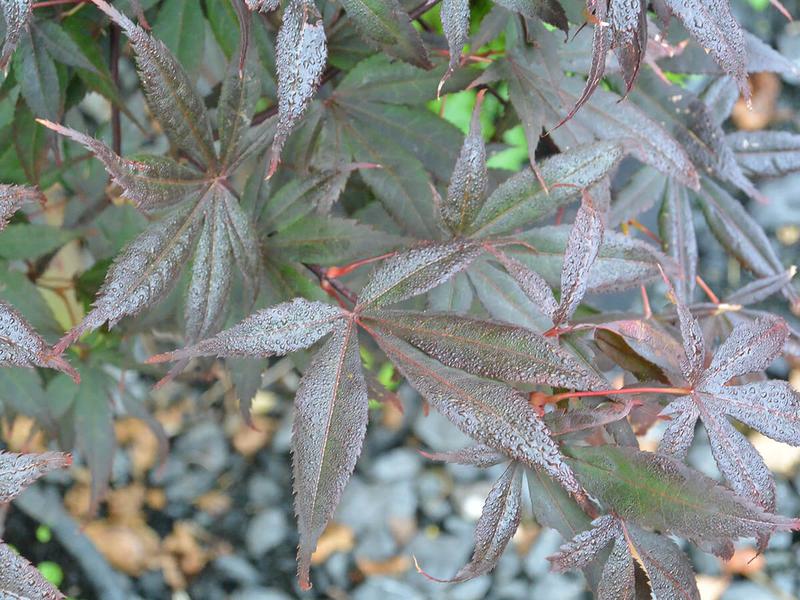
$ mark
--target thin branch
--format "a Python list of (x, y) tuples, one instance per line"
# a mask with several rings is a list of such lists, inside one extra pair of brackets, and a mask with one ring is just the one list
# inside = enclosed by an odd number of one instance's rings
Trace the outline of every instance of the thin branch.
[[(109, 35), (110, 47), (110, 73), (115, 87), (119, 89), (119, 69), (120, 47), (120, 28), (115, 24), (111, 22)], [(117, 103), (112, 102), (111, 113), (112, 139), (112, 148), (117, 155), (121, 157), (122, 138), (121, 127), (120, 110)]]

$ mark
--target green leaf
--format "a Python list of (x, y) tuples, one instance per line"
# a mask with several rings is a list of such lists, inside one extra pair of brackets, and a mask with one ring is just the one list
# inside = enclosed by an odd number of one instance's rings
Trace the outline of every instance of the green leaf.
[(609, 446), (589, 447), (572, 446), (564, 451), (569, 456), (567, 460), (588, 492), (621, 517), (640, 525), (671, 533), (694, 540), (716, 544), (727, 544), (740, 537), (754, 537), (780, 530), (800, 529), (800, 521), (768, 513), (702, 474), (667, 456), (645, 452), (630, 448)]
[(362, 37), (369, 42), (380, 47), (388, 54), (422, 68), (430, 68), (431, 64), (419, 34), (411, 24), (409, 15), (402, 8), (398, 0), (339, 0)]
[(190, 73), (196, 72), (204, 57), (205, 23), (201, 3), (196, 0), (166, 0), (159, 8), (158, 15), (153, 27), (154, 34), (166, 44), (186, 71)]
[(12, 224), (7, 227), (0, 236), (0, 256), (9, 259), (35, 259), (60, 248), (67, 243), (78, 236), (77, 232), (45, 225), (33, 224)]
[(81, 384), (77, 390), (72, 410), (76, 439), (91, 474), (91, 505), (90, 512), (94, 512), (108, 488), (116, 445), (109, 390), (113, 382), (105, 372), (94, 366), (88, 366), (80, 369), (81, 377)]
[(58, 121), (62, 111), (63, 103), (62, 91), (55, 63), (38, 35), (32, 35), (24, 38), (20, 46), (20, 52), (16, 54), (14, 61), (15, 65), (15, 71), (19, 80), (23, 97), (34, 114), (54, 121)]
[(354, 220), (320, 215), (309, 215), (265, 240), (266, 252), (280, 254), (283, 258), (327, 266), (345, 264), (366, 256), (380, 255), (398, 246), (401, 239), (361, 224)]
[(599, 142), (594, 144), (575, 148), (542, 162), (540, 169), (543, 178), (549, 189), (549, 193), (542, 188), (536, 175), (528, 169), (512, 177), (502, 184), (489, 196), (471, 228), (472, 235), (483, 237), (507, 233), (554, 213), (562, 206), (574, 200), (581, 190), (589, 187), (610, 173), (622, 156), (623, 150), (619, 144), (610, 142)]

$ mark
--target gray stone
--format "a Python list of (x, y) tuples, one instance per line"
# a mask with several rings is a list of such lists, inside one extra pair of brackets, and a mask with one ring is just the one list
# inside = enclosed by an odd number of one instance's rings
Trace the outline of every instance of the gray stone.
[(473, 443), (472, 440), (462, 433), (451, 423), (443, 416), (433, 409), (426, 417), (421, 411), (414, 423), (413, 428), (415, 434), (423, 441), (426, 448), (435, 451), (451, 450), (466, 446)]
[(415, 515), (418, 503), (415, 492), (407, 482), (399, 482), (387, 484), (366, 484), (362, 479), (354, 478), (349, 483), (344, 492), (343, 497), (336, 514), (336, 520), (353, 528), (358, 532), (364, 529), (389, 521), (393, 518), (409, 518)]
[(393, 482), (411, 479), (419, 472), (421, 464), (421, 457), (418, 452), (409, 448), (398, 448), (385, 453), (377, 458), (370, 469), (370, 475), (375, 479), (382, 482)]
[(260, 508), (264, 508), (270, 506), (274, 506), (280, 503), (284, 495), (284, 490), (272, 477), (261, 474), (256, 474), (250, 478), (247, 485), (248, 491), (248, 499), (251, 505)]
[(490, 576), (484, 575), (468, 581), (455, 585), (448, 591), (447, 596), (450, 600), (483, 600), (492, 585), (492, 580)]
[(352, 600), (427, 600), (427, 597), (421, 594), (409, 585), (393, 579), (382, 577), (371, 577), (356, 589), (352, 596)]
[(231, 594), (230, 600), (292, 600), (291, 596), (279, 590), (271, 588), (255, 587), (249, 587)]
[(260, 573), (252, 564), (242, 557), (238, 555), (223, 555), (214, 560), (213, 567), (220, 575), (226, 579), (237, 583), (242, 586), (253, 585), (257, 584), (260, 580)]
[(749, 581), (734, 581), (722, 595), (721, 600), (774, 600), (775, 596), (768, 589)]
[(550, 564), (547, 557), (555, 553), (564, 542), (559, 533), (552, 529), (544, 529), (539, 535), (532, 548), (526, 557), (524, 563), (524, 569), (526, 574), (533, 579), (544, 575), (549, 572)]
[(584, 596), (585, 590), (585, 586), (582, 580), (565, 574), (547, 572), (535, 582), (530, 591), (530, 598), (547, 598), (547, 600), (581, 600)]
[(184, 435), (179, 438), (174, 447), (174, 452), (186, 463), (199, 466), (211, 473), (218, 473), (227, 466), (228, 458), (228, 445), (221, 427), (215, 423), (205, 422), (194, 426)]
[[(472, 540), (446, 533), (432, 538), (424, 533), (418, 533), (406, 550), (416, 558), (421, 568), (427, 573), (434, 577), (446, 579), (453, 576), (470, 558), (473, 548)], [(414, 572), (409, 572), (408, 581), (418, 588), (423, 590), (428, 594), (435, 594), (441, 592), (441, 584), (433, 582)]]
[(367, 530), (360, 538), (358, 544), (355, 550), (355, 556), (379, 561), (388, 559), (396, 555), (397, 551), (397, 545), (394, 538), (386, 527), (377, 527)]
[(248, 551), (253, 557), (258, 558), (284, 541), (288, 534), (288, 523), (285, 513), (279, 509), (267, 509), (256, 515), (250, 522), (247, 528), (245, 541)]

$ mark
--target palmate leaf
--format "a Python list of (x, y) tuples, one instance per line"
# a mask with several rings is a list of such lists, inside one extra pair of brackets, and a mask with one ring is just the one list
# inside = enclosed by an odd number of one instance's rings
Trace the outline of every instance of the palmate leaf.
[(431, 66), (427, 51), (418, 32), (413, 27), (408, 13), (403, 10), (398, 0), (341, 0), (341, 3), (361, 37), (371, 44), (378, 46), (388, 54), (427, 70)]
[(482, 513), (476, 525), (475, 536), (475, 548), (471, 561), (463, 567), (450, 579), (444, 580), (435, 579), (433, 580), (449, 583), (467, 581), (490, 571), (494, 568), (517, 529), (520, 521), (522, 501), (521, 493), (522, 469), (517, 463), (512, 462), (491, 489), (483, 507)]
[(362, 319), (369, 327), (388, 332), (406, 341), (447, 366), (458, 368), (477, 375), (516, 383), (541, 384), (557, 387), (584, 389), (603, 389), (606, 383), (592, 373), (586, 370), (568, 353), (533, 331), (512, 325), (450, 314), (391, 310), (379, 310), (364, 314)]
[(336, 327), (331, 337), (312, 360), (299, 386), (295, 402), (292, 451), (295, 504), (300, 536), (298, 551), (298, 575), (301, 588), (310, 589), (309, 572), (311, 557), (319, 538), (333, 514), (360, 453), (368, 422), (368, 399), (367, 388), (361, 368), (355, 322), (352, 318)]
[[(659, 447), (660, 452), (683, 458), (693, 438), (694, 426), (698, 418), (702, 421), (708, 433), (713, 455), (723, 475), (736, 493), (771, 512), (775, 510), (775, 485), (763, 459), (742, 434), (728, 422), (726, 415), (734, 416), (729, 409), (725, 394), (729, 389), (738, 391), (738, 387), (726, 385), (731, 379), (766, 369), (783, 349), (788, 335), (788, 327), (781, 318), (770, 317), (737, 326), (716, 352), (709, 366), (705, 367), (705, 341), (699, 324), (680, 300), (677, 307), (685, 357), (680, 361), (683, 377), (690, 387), (688, 394), (677, 399), (669, 405), (667, 412), (672, 418)], [(772, 406), (785, 413), (777, 431), (783, 439), (800, 440), (800, 424), (787, 417), (800, 406), (800, 396), (791, 392), (791, 388), (784, 387)], [(774, 382), (762, 382), (747, 394), (743, 394), (736, 413), (742, 415), (741, 401), (746, 398), (753, 402), (752, 410), (763, 412), (772, 409), (766, 399)], [(761, 534), (760, 543), (765, 545), (769, 535)], [(764, 398), (759, 397), (759, 386), (763, 386)], [(763, 418), (751, 421), (764, 425)], [(767, 431), (776, 432), (776, 428), (767, 426)]]
[(44, 203), (44, 196), (35, 188), (27, 186), (0, 184), (0, 232), (4, 229), (13, 215), (23, 204), (34, 201)]
[(600, 84), (605, 72), (606, 57), (612, 46), (614, 34), (608, 23), (608, 0), (598, 0), (593, 3), (595, 11), (593, 16), (596, 23), (593, 30), (592, 45), (592, 57), (587, 79), (582, 92), (577, 98), (571, 110), (556, 126), (559, 127), (574, 117), (577, 112), (585, 105)]
[(32, 0), (9, 0), (2, 3), (2, 12), (5, 23), (5, 37), (0, 54), (0, 69), (5, 70), (12, 55), (25, 29), (28, 25), (32, 11)]
[(29, 562), (18, 554), (5, 543), (0, 542), (0, 563), (4, 567), (0, 572), (0, 597), (6, 598), (10, 600), (18, 599), (55, 600), (61, 600), (65, 597)]
[(278, 116), (277, 127), (271, 150), (267, 176), (269, 177), (276, 171), (282, 149), (289, 135), (302, 116), (318, 86), (326, 64), (327, 56), (327, 46), (322, 21), (314, 5), (304, 0), (290, 0), (283, 15), (283, 22), (279, 31), (276, 44), (278, 89)]
[(572, 494), (581, 495), (582, 491), (571, 470), (564, 462), (558, 447), (551, 437), (548, 428), (535, 412), (523, 394), (505, 385), (489, 381), (443, 365), (427, 356), (398, 338), (381, 332), (371, 331), (380, 347), (413, 387), (435, 408), (466, 434), (480, 443), (504, 452), (510, 457), (529, 466), (542, 468)]
[(479, 444), (460, 449), (446, 452), (435, 452), (435, 453), (420, 451), (421, 454), (430, 460), (457, 464), (470, 465), (482, 468), (487, 468), (499, 464), (508, 460), (506, 455), (486, 445)]
[(641, 526), (675, 534), (692, 540), (725, 546), (737, 538), (767, 535), (780, 530), (791, 530), (800, 527), (800, 521), (768, 513), (709, 478), (668, 456), (644, 452), (632, 448), (608, 446), (594, 447), (582, 447), (573, 446), (565, 450), (568, 462), (587, 491), (625, 520)]
[(184, 152), (206, 168), (215, 169), (217, 165), (217, 158), (215, 153), (210, 119), (203, 100), (174, 56), (164, 44), (150, 35), (104, 0), (93, 0), (96, 6), (111, 18), (129, 38), (135, 52), (141, 81), (152, 113), (161, 123), (167, 136), (175, 147)]
[[(596, 257), (587, 276), (586, 292), (607, 292), (623, 290), (653, 280), (659, 276), (659, 264), (669, 273), (676, 271), (672, 261), (653, 246), (616, 232), (606, 231)], [(555, 287), (559, 286), (564, 266), (564, 258), (572, 228), (567, 225), (534, 228), (515, 236), (515, 240), (526, 243), (536, 249), (536, 252), (520, 251), (510, 245), (506, 252), (537, 273), (550, 285)]]
[(697, 273), (698, 251), (692, 212), (687, 190), (672, 179), (667, 179), (659, 216), (659, 231), (664, 251), (674, 259), (679, 269), (679, 276), (675, 278), (675, 292), (684, 304), (690, 304), (693, 296), (696, 285), (695, 281)]
[(602, 550), (612, 543), (612, 549), (606, 561), (597, 589), (597, 600), (632, 600), (637, 597), (634, 560), (639, 563), (648, 578), (652, 597), (656, 600), (671, 600), (675, 599), (696, 600), (700, 598), (692, 569), (685, 554), (670, 540), (612, 516), (602, 516), (592, 522), (592, 529), (579, 534), (561, 548), (557, 554), (547, 558), (552, 562), (554, 570), (560, 571), (586, 567), (599, 557)]
[(247, 6), (250, 10), (254, 11), (265, 12), (269, 12), (277, 9), (280, 5), (280, 0), (245, 0)]
[(76, 371), (61, 356), (61, 352), (49, 346), (45, 340), (39, 335), (22, 315), (12, 306), (0, 301), (0, 366), (40, 367), (51, 368), (64, 372), (77, 381), (79, 377)]
[[(73, 462), (70, 455), (58, 452), (47, 452), (39, 454), (19, 454), (0, 451), (0, 503), (10, 502), (35, 481), (49, 472), (70, 466)], [(37, 569), (0, 540), (0, 597), (9, 598), (48, 600), (59, 600), (65, 597), (45, 579)]]
[[(568, 124), (552, 133), (558, 144), (563, 146), (575, 139), (585, 142), (594, 138), (610, 140), (631, 140), (625, 149), (640, 161), (674, 177), (683, 184), (694, 189), (699, 186), (698, 173), (682, 140), (673, 135), (662, 124), (632, 102), (623, 102), (621, 97), (611, 91), (597, 90), (579, 113)], [(571, 101), (575, 96), (577, 82), (565, 80), (559, 92), (564, 101)]]

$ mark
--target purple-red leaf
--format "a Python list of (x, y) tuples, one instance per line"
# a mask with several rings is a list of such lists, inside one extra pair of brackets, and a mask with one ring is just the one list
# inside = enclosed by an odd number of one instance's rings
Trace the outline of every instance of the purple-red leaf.
[(279, 304), (252, 314), (241, 322), (211, 338), (184, 349), (151, 357), (147, 362), (154, 363), (171, 361), (200, 356), (241, 357), (265, 357), (285, 354), (309, 347), (317, 341), (331, 332), (343, 316), (341, 310), (328, 304), (297, 298), (292, 301)]
[(780, 177), (800, 170), (800, 135), (794, 133), (782, 131), (739, 131), (726, 136), (726, 142), (732, 149), (739, 164), (748, 174), (764, 177)]
[(277, 77), (278, 81), (278, 117), (277, 128), (270, 152), (270, 162), (267, 176), (270, 177), (276, 169), (279, 162), (282, 149), (288, 137), (308, 106), (320, 82), (327, 60), (327, 46), (322, 21), (314, 5), (303, 0), (290, 0), (283, 15), (283, 21), (277, 37), (276, 48)]
[(268, 12), (275, 10), (280, 6), (280, 0), (245, 0), (247, 6), (251, 11)]
[(509, 274), (514, 278), (525, 295), (547, 316), (554, 319), (559, 304), (555, 299), (552, 290), (547, 283), (540, 275), (518, 260), (500, 251), (495, 251), (494, 254)]
[(5, 71), (9, 61), (24, 31), (27, 27), (32, 13), (32, 0), (5, 0), (2, 4), (2, 8), (3, 18), (5, 22), (5, 37), (0, 54), (0, 69)]
[(5, 452), (0, 452), (0, 504), (9, 502), (15, 498), (34, 482), (48, 472), (67, 467), (73, 463), (70, 455), (59, 452), (47, 452), (39, 454), (20, 454)]
[(442, 243), (433, 243), (411, 249), (397, 254), (388, 260), (377, 270), (373, 273), (359, 296), (358, 309), (363, 310), (394, 303), (426, 292), (467, 268), (484, 250), (478, 242), (470, 240), (455, 240)]
[(521, 513), (521, 488), (522, 472), (516, 463), (511, 463), (491, 489), (484, 505), (482, 513), (476, 525), (475, 536), (475, 547), (471, 561), (459, 570), (452, 579), (445, 580), (445, 582), (462, 582), (479, 576), (490, 571), (494, 568), (517, 529), (520, 521)]
[(665, 0), (666, 5), (704, 49), (712, 56), (722, 69), (736, 81), (746, 98), (750, 97), (750, 90), (747, 80), (747, 53), (744, 32), (731, 13), (729, 0)]
[(697, 272), (698, 252), (691, 206), (686, 188), (670, 178), (666, 181), (659, 219), (659, 230), (663, 248), (665, 253), (675, 259), (679, 269), (679, 273), (674, 282), (677, 299), (686, 304), (691, 304), (695, 288), (695, 280)]
[(722, 407), (728, 415), (771, 438), (784, 443), (800, 446), (800, 395), (786, 381), (767, 381), (738, 386), (723, 386), (716, 394)]
[(438, 94), (446, 81), (459, 66), (463, 49), (469, 37), (470, 11), (468, 0), (442, 0), (441, 17), (443, 32), (448, 42), (449, 52), (449, 65), (439, 84)]
[(14, 307), (0, 301), (0, 366), (40, 367), (51, 368), (64, 372), (77, 381), (79, 377), (76, 371), (61, 356), (61, 352), (51, 348), (46, 342)]
[(296, 395), (292, 454), (295, 503), (300, 539), (298, 549), (298, 575), (301, 588), (310, 589), (309, 572), (311, 556), (323, 531), (334, 512), (360, 453), (368, 421), (368, 393), (361, 366), (355, 322), (350, 320), (339, 325), (333, 335), (319, 351), (309, 365)]
[(218, 331), (224, 319), (232, 278), (232, 251), (228, 239), (225, 208), (221, 198), (215, 195), (212, 202), (207, 205), (203, 226), (198, 239), (186, 301), (185, 315), (185, 334), (188, 342), (193, 343)]
[(152, 113), (161, 123), (167, 136), (173, 145), (186, 153), (204, 167), (214, 168), (217, 164), (210, 119), (203, 100), (196, 90), (188, 76), (175, 57), (162, 42), (153, 37), (104, 0), (93, 0), (96, 6), (113, 20), (128, 37), (135, 52), (141, 80)]
[(628, 553), (632, 553), (643, 569), (649, 580), (653, 599), (658, 600), (700, 600), (700, 595), (695, 579), (694, 573), (686, 555), (669, 538), (646, 531), (631, 523), (623, 523), (629, 548)]
[(4, 229), (15, 212), (20, 208), (22, 204), (29, 202), (43, 202), (44, 198), (38, 190), (32, 187), (14, 185), (0, 184), (0, 230)]
[(615, 518), (609, 515), (604, 515), (591, 522), (592, 528), (577, 534), (574, 538), (562, 546), (556, 554), (547, 558), (552, 564), (553, 570), (557, 572), (581, 568), (591, 563), (600, 552), (620, 534), (620, 528), (618, 522)]
[(555, 127), (559, 127), (571, 119), (591, 97), (599, 85), (605, 73), (605, 66), (607, 55), (613, 46), (614, 34), (608, 22), (608, 0), (599, 0), (594, 3), (595, 9), (594, 18), (595, 22), (592, 41), (592, 55), (591, 62), (586, 83), (583, 91), (568, 114)]
[(784, 320), (778, 317), (771, 316), (761, 318), (751, 323), (737, 325), (727, 339), (718, 349), (709, 367), (703, 376), (698, 389), (712, 393), (718, 392), (720, 387), (734, 377), (765, 370), (782, 351), (788, 335), (788, 327)]
[(480, 113), (484, 92), (480, 92), (477, 97), (473, 112), (469, 133), (465, 138), (451, 177), (446, 199), (440, 205), (441, 217), (446, 227), (454, 234), (460, 234), (469, 228), (480, 210), (485, 199), (488, 187), (488, 174), (486, 164), (486, 150), (481, 132)]
[(614, 38), (613, 46), (621, 68), (627, 91), (632, 89), (645, 54), (647, 45), (647, 31), (646, 2), (642, 0), (610, 0), (609, 4), (610, 20)]
[(633, 558), (627, 542), (623, 535), (617, 534), (613, 546), (603, 570), (597, 593), (598, 600), (632, 600), (636, 597), (635, 576), (635, 570)]
[(0, 542), (0, 589), (0, 597), (9, 600), (61, 600), (65, 597), (30, 563), (19, 555), (6, 544)]
[(488, 446), (481, 444), (451, 451), (430, 453), (431, 452), (419, 451), (422, 455), (430, 460), (458, 464), (470, 465), (485, 468), (504, 462), (508, 459), (507, 455)]
[(168, 217), (153, 224), (123, 250), (111, 266), (91, 310), (79, 325), (74, 328), (56, 345), (55, 350), (61, 352), (83, 333), (97, 328), (107, 321), (113, 327), (122, 317), (135, 315), (161, 300), (174, 286), (194, 247), (194, 243), (203, 221), (202, 216), (206, 206), (206, 196), (193, 205), (177, 210)]
[(148, 213), (175, 205), (193, 195), (199, 194), (209, 181), (202, 174), (190, 167), (178, 163), (167, 157), (149, 156), (145, 159), (131, 160), (118, 156), (105, 144), (91, 137), (59, 124), (39, 119), (40, 124), (82, 145), (99, 159), (116, 184), (122, 188), (122, 195), (133, 201), (142, 212)]
[(588, 194), (584, 194), (582, 205), (578, 212), (567, 243), (561, 277), (561, 296), (559, 305), (553, 317), (554, 324), (559, 325), (569, 320), (581, 301), (586, 291), (589, 280), (589, 272), (597, 256), (603, 240), (604, 227), (601, 215), (596, 209), (591, 198)]
[(447, 366), (460, 369), (476, 375), (517, 383), (549, 385), (553, 387), (584, 389), (604, 389), (607, 384), (596, 375), (586, 370), (568, 353), (547, 339), (531, 330), (503, 323), (444, 313), (427, 313), (412, 311), (385, 310), (372, 312), (362, 320), (375, 328), (401, 338)]

